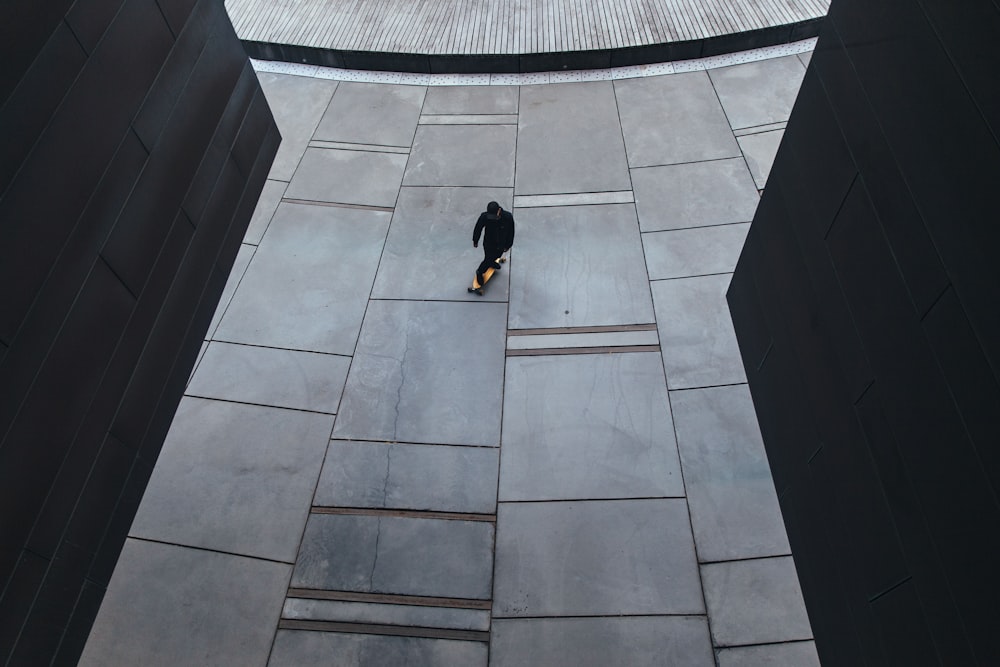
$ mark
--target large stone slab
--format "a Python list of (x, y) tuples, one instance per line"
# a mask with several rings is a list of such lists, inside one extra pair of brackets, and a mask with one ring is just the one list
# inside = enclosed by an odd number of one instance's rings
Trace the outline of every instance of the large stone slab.
[(433, 186), (478, 186), (511, 188), (514, 184), (514, 160), (517, 141), (517, 128), (513, 125), (420, 125), (416, 133), (403, 181), (404, 185)]
[(324, 454), (333, 416), (187, 397), (182, 400), (131, 528), (131, 536), (287, 562), (293, 562)]
[(634, 169), (632, 175), (639, 221), (643, 232), (749, 222), (753, 219), (759, 200), (758, 190), (744, 160), (739, 158), (696, 163)]
[(213, 342), (204, 356), (187, 390), (190, 395), (271, 406), (330, 413), (336, 413), (350, 363), (350, 357)]
[(657, 323), (668, 386), (671, 390), (742, 383), (746, 378), (725, 296), (731, 278), (728, 274), (651, 282), (651, 287), (657, 314)]
[[(387, 665), (405, 665), (409, 667), (439, 667), (444, 665), (459, 667), (486, 667), (488, 660), (488, 645), (480, 642), (340, 633), (333, 633), (278, 630), (268, 667), (328, 667), (333, 664), (343, 667), (373, 667)], [(336, 663), (331, 663), (332, 656), (336, 656)]]
[(517, 114), (518, 108), (519, 90), (517, 86), (506, 86), (492, 85), (490, 86), (433, 86), (428, 89), (422, 112), (424, 114), (482, 114), (486, 115), (507, 114)]
[(795, 55), (769, 59), (710, 70), (710, 76), (733, 129), (752, 127), (788, 120), (805, 72), (805, 67)]
[(478, 249), (472, 246), (472, 232), (479, 215), (490, 201), (497, 201), (504, 209), (509, 209), (513, 191), (503, 188), (462, 188), (402, 187), (373, 289), (374, 298), (399, 299), (472, 300), (507, 301), (509, 293), (509, 271), (507, 267), (492, 278), (483, 297), (468, 292), (476, 269), (483, 258), (482, 244)]
[(410, 147), (424, 100), (426, 88), (417, 86), (348, 82), (341, 82), (313, 136), (314, 140), (385, 146)]
[(498, 510), (494, 606), (494, 617), (512, 617), (596, 615), (704, 614), (704, 609), (686, 503), (683, 499), (591, 501), (501, 504)]
[(369, 508), (385, 508), (472, 513), (495, 513), (496, 507), (498, 452), (493, 448), (417, 445), (333, 440), (330, 445), (314, 500), (314, 505), (325, 506)]
[(614, 83), (630, 167), (640, 167), (673, 164), (725, 158), (738, 157), (741, 153), (707, 72), (701, 71), (680, 74), (619, 80)]
[(505, 338), (505, 305), (496, 303), (372, 301), (368, 308), (334, 431), (334, 438), (490, 446), (499, 446)]
[(320, 79), (261, 72), (257, 72), (258, 78), (281, 135), (282, 141), (268, 177), (287, 182), (291, 179), (311, 137), (338, 86), (337, 82)]
[(268, 179), (264, 186), (243, 240), (244, 244), (258, 245), (261, 241), (279, 204), (287, 186), (287, 182)]
[(518, 667), (526, 665), (544, 665), (548, 667), (602, 667), (616, 665), (635, 667), (659, 667), (667, 664), (688, 667), (715, 667), (715, 660), (705, 617), (661, 616), (656, 617), (601, 618), (500, 619), (494, 622), (491, 645), (491, 666), (496, 667)]
[(265, 243), (260, 246), (216, 332), (215, 340), (346, 355), (353, 353), (389, 224), (390, 214), (384, 212), (292, 204), (285, 203), (279, 206)]
[(654, 321), (642, 248), (634, 207), (630, 203), (556, 208), (517, 209), (514, 213), (518, 224), (511, 268), (511, 285), (509, 327), (513, 329), (650, 323)]
[(129, 539), (125, 544), (79, 664), (88, 667), (104, 667), (108, 665), (231, 665), (262, 666), (267, 663), (274, 628), (277, 624), (291, 569), (290, 565), (177, 546)]
[(232, 268), (206, 335), (206, 339), (211, 339), (215, 332), (234, 295), (236, 290), (244, 275), (246, 270), (256, 251), (256, 247), (243, 243), (240, 247)]
[(518, 126), (516, 195), (618, 191), (632, 189), (613, 86), (611, 81), (522, 86)]
[(286, 198), (310, 201), (373, 206), (393, 208), (407, 162), (407, 155), (403, 154), (322, 148), (307, 148), (299, 166), (285, 193)]
[(698, 555), (701, 561), (717, 561), (790, 554), (790, 550), (751, 397), (746, 385), (672, 392), (671, 396), (674, 418)]
[(476, 599), (490, 599), (492, 583), (494, 525), (487, 522), (388, 516), (313, 514), (309, 518), (292, 578), (292, 587), (313, 589)]
[(733, 272), (744, 244), (750, 223), (735, 224), (645, 233), (642, 236), (648, 274), (651, 280), (666, 279)]
[(504, 397), (503, 441), (501, 451), (500, 501), (569, 499), (683, 497), (684, 491), (664, 377), (657, 352), (602, 355), (515, 357), (508, 358)]
[(760, 189), (764, 188), (784, 134), (783, 130), (771, 131), (751, 134), (739, 137), (738, 141), (756, 185)]
[(701, 569), (712, 634), (716, 647), (785, 642), (812, 639), (812, 633), (792, 557), (784, 557), (719, 563), (703, 565)]

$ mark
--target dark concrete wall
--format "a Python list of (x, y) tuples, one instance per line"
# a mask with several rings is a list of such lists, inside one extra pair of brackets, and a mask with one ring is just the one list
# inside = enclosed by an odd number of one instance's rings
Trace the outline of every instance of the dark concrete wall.
[(226, 16), (221, 0), (16, 0), (0, 6), (0, 36), (4, 64), (0, 71), (0, 634), (0, 664), (73, 664), (81, 650), (281, 139), (256, 78)]
[(1000, 187), (1000, 50), (1000, 9), (992, 0), (834, 0), (727, 295), (823, 665), (1000, 665), (997, 549), (1000, 538), (1000, 295), (998, 191)]

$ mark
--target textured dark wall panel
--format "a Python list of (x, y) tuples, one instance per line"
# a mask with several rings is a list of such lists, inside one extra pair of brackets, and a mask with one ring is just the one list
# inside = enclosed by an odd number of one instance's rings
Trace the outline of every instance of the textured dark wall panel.
[(995, 563), (1000, 531), (1000, 280), (995, 258), (1000, 240), (994, 198), (1000, 175), (1000, 91), (995, 84), (1000, 61), (995, 45), (1000, 9), (990, 0), (955, 3), (945, 0), (834, 0), (727, 295), (823, 665), (1000, 665), (1000, 647), (990, 638), (1000, 619), (994, 600), (1000, 581)]
[(16, 57), (5, 63), (0, 81), (0, 264), (0, 456), (0, 664), (71, 664), (79, 655), (276, 152), (280, 138), (256, 78), (218, 0), (79, 0), (75, 3), (32, 3), (18, 0), (0, 9), (3, 42)]

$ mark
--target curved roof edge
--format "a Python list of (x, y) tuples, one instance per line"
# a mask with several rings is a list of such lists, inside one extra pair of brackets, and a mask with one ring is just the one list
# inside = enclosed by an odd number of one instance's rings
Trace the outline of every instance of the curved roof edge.
[(822, 17), (788, 24), (691, 40), (615, 48), (544, 53), (480, 54), (426, 54), (334, 49), (242, 40), (248, 55), (257, 60), (287, 62), (343, 69), (436, 74), (458, 73), (477, 74), (521, 73), (600, 69), (697, 59), (796, 42), (818, 36), (823, 21)]

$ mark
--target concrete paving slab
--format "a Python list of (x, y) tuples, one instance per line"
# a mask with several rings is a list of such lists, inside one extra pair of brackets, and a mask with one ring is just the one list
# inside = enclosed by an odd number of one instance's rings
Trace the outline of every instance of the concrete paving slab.
[(736, 157), (741, 153), (707, 72), (701, 71), (679, 74), (621, 80), (614, 83), (630, 167), (642, 167)]
[(266, 665), (272, 638), (292, 566), (225, 554), (129, 539), (125, 544), (79, 664), (88, 667), (103, 667), (109, 665)]
[(631, 186), (613, 85), (611, 81), (602, 81), (521, 87), (517, 151), (517, 169), (515, 190), (517, 195), (579, 193), (630, 190)]
[(427, 88), (420, 86), (342, 82), (337, 89), (313, 136), (313, 140), (344, 142), (348, 143), (407, 147), (411, 145)]
[(715, 663), (707, 622), (704, 617), (655, 617), (603, 618), (500, 619), (494, 622), (491, 645), (491, 667), (518, 667), (526, 665), (544, 665), (548, 667), (605, 667), (613, 665), (627, 665), (631, 667), (658, 667), (664, 665), (675, 665), (687, 667), (714, 667)]
[(631, 170), (635, 192), (636, 207), (643, 232), (733, 223), (751, 222), (760, 199), (757, 188), (744, 160), (732, 159)]
[(719, 667), (773, 667), (777, 666), (802, 667), (820, 667), (820, 662), (816, 650), (814, 642), (809, 641), (731, 648), (726, 648), (718, 650)]
[(206, 334), (206, 339), (211, 339), (214, 335), (222, 318), (228, 307), (256, 251), (256, 247), (248, 244), (241, 244), (233, 266)]
[(513, 125), (420, 125), (417, 129), (403, 181), (404, 186), (478, 186), (511, 188), (514, 184), (514, 160), (517, 141), (517, 128)]
[(744, 244), (750, 223), (734, 224), (646, 233), (642, 234), (647, 270), (651, 280), (667, 279), (733, 272)]
[(200, 348), (195, 364), (188, 379), (189, 384), (194, 374), (198, 371), (197, 370), (210, 342), (206, 341), (203, 341)]
[(243, 243), (254, 245), (259, 245), (263, 236), (273, 217), (287, 186), (287, 182), (268, 179), (265, 184), (244, 238)]
[(670, 390), (742, 383), (746, 378), (725, 296), (732, 276), (724, 275), (698, 277), (652, 282), (651, 286), (656, 312), (662, 354), (668, 386)]
[(428, 89), (422, 112), (424, 114), (516, 114), (518, 110), (519, 87), (515, 86), (433, 86)]
[(384, 508), (490, 514), (495, 512), (499, 457), (496, 448), (484, 448), (378, 443), (332, 440), (314, 499), (314, 505), (337, 507)]
[(797, 54), (804, 67), (808, 68), (809, 64), (810, 64), (813, 51), (809, 51), (805, 53)]
[(511, 266), (511, 285), (509, 327), (513, 329), (649, 323), (654, 322), (638, 226), (634, 206), (626, 204), (514, 210), (518, 226)]
[(258, 78), (281, 135), (282, 141), (268, 177), (285, 182), (290, 181), (305, 150), (338, 85), (335, 81), (262, 72), (257, 72)]
[(784, 131), (780, 130), (746, 135), (738, 138), (739, 144), (758, 189), (764, 188), (779, 147)]
[(255, 345), (348, 355), (353, 353), (389, 225), (390, 214), (385, 212), (283, 203), (279, 207), (265, 243), (260, 246), (215, 335), (216, 340)]
[(701, 570), (714, 644), (718, 647), (808, 640), (812, 638), (811, 631), (792, 557), (783, 557), (710, 564), (702, 565)]
[(488, 644), (479, 642), (339, 633), (330, 633), (303, 631), (278, 630), (268, 667), (328, 667), (332, 656), (336, 656), (336, 664), (340, 667), (376, 667), (386, 665), (405, 665), (409, 667), (486, 667), (488, 659)]
[(805, 67), (796, 55), (784, 56), (709, 70), (710, 76), (733, 129), (752, 127), (780, 121), (787, 121), (805, 73)]
[(490, 614), (488, 610), (450, 608), (396, 604), (384, 604), (291, 598), (287, 598), (281, 616), (286, 619), (357, 623), (367, 623), (429, 628), (442, 628), (462, 630), (490, 631)]
[(182, 400), (129, 533), (137, 537), (293, 563), (333, 421), (333, 416), (187, 397)]
[(309, 518), (292, 578), (292, 586), (313, 589), (475, 599), (490, 599), (492, 584), (494, 525), (486, 522), (387, 516), (314, 514)]
[(671, 392), (671, 400), (695, 539), (700, 561), (717, 561), (790, 554), (790, 549), (750, 394), (746, 385)]
[(334, 431), (334, 438), (464, 445), (499, 446), (505, 340), (506, 305), (495, 303), (411, 302), (407, 301), (372, 301), (368, 308)]
[(647, 500), (589, 501), (501, 504), (498, 509), (493, 617), (517, 617), (571, 615), (704, 614), (704, 609), (686, 503), (681, 499)]
[(462, 188), (402, 187), (373, 289), (373, 298), (394, 299), (491, 301), (507, 301), (509, 293), (509, 265), (492, 278), (483, 297), (468, 292), (476, 269), (483, 258), (483, 250), (472, 246), (472, 232), (479, 215), (490, 201), (495, 201), (508, 210), (513, 191), (503, 188)]
[(508, 358), (504, 396), (503, 440), (501, 450), (500, 501), (620, 498), (683, 497), (684, 489), (663, 373), (657, 352), (590, 355), (517, 357)]
[(195, 396), (334, 414), (337, 410), (350, 363), (350, 357), (224, 343), (212, 342), (186, 393)]
[(393, 153), (317, 148), (306, 149), (298, 168), (286, 191), (285, 198), (311, 201), (393, 208), (396, 198), (407, 161), (407, 155)]

